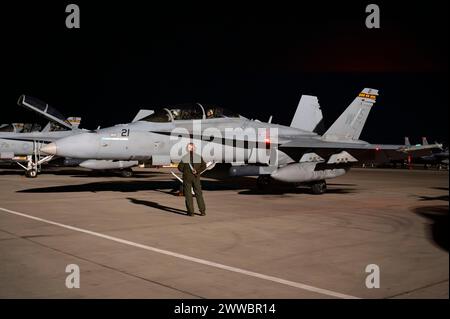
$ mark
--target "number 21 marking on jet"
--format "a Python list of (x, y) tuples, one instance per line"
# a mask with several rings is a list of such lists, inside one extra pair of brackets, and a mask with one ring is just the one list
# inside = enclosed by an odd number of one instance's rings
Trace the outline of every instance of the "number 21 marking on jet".
[(130, 129), (122, 129), (121, 134), (122, 137), (128, 137), (130, 132)]

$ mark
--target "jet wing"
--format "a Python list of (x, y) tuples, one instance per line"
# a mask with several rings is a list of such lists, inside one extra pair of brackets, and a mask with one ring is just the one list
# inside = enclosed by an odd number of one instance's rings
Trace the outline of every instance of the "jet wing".
[[(313, 148), (328, 149), (343, 149), (378, 150), (392, 150), (403, 151), (404, 145), (371, 144), (363, 141), (346, 142), (340, 141), (329, 141), (321, 139), (305, 138), (295, 138), (279, 145), (280, 148)], [(283, 139), (287, 139), (284, 136)]]
[(295, 137), (284, 143), (280, 143), (278, 149), (290, 156), (294, 160), (299, 161), (305, 152), (312, 152), (317, 154), (323, 158), (328, 158), (343, 151), (347, 152), (354, 157), (360, 162), (385, 162), (394, 159), (403, 159), (407, 157), (407, 154), (404, 149), (405, 145), (376, 144), (372, 144), (359, 140), (350, 142), (344, 141), (340, 141), (328, 140), (320, 138), (307, 138)]
[(36, 98), (24, 95), (20, 95), (18, 102), (17, 101), (18, 105), (22, 106), (37, 113), (38, 113), (51, 121), (56, 123), (61, 126), (70, 130), (73, 128), (71, 124), (65, 120), (65, 117), (55, 109), (44, 102)]

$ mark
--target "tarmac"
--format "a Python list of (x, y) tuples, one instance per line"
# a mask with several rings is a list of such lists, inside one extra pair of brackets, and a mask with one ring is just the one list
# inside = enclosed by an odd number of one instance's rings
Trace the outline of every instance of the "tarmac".
[[(321, 195), (312, 195), (307, 188), (276, 184), (264, 191), (256, 189), (255, 178), (224, 179), (204, 178), (202, 182), (208, 215), (191, 217), (185, 215), (184, 198), (173, 194), (179, 185), (168, 168), (154, 169), (137, 168), (135, 176), (129, 178), (92, 173), (84, 169), (62, 168), (45, 169), (36, 179), (25, 178), (22, 171), (0, 168), (0, 298), (333, 298), (449, 298), (448, 195), (449, 171), (393, 169), (352, 169), (347, 175), (328, 181), (328, 193)], [(65, 271), (68, 264), (79, 267), (79, 288), (68, 288), (65, 283), (73, 273)]]

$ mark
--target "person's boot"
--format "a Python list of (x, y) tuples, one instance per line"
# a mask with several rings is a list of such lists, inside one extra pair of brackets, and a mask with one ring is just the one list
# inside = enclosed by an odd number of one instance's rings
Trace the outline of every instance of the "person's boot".
[(205, 216), (207, 214), (205, 212), (201, 212), (200, 216)]
[(187, 216), (192, 217), (194, 217), (194, 214), (193, 213), (189, 213), (188, 211)]

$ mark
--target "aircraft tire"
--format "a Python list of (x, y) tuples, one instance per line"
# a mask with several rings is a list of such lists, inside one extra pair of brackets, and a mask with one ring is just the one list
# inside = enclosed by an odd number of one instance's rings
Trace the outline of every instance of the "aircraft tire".
[(324, 180), (316, 182), (311, 185), (311, 190), (312, 194), (317, 195), (319, 195), (325, 193), (327, 188), (326, 182), (327, 181)]
[(263, 189), (267, 187), (270, 184), (271, 180), (270, 176), (266, 175), (260, 175), (257, 179), (257, 185), (258, 189)]
[(26, 170), (25, 176), (28, 178), (36, 178), (38, 174), (36, 173), (38, 173), (36, 169), (32, 169), (27, 171)]
[(130, 169), (124, 169), (120, 171), (121, 176), (124, 177), (132, 177), (133, 175), (133, 171)]

